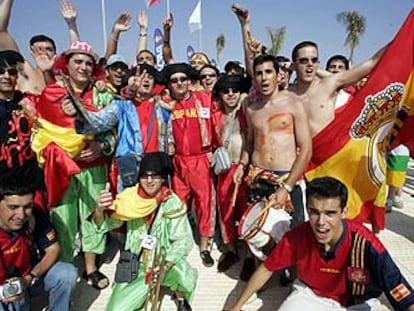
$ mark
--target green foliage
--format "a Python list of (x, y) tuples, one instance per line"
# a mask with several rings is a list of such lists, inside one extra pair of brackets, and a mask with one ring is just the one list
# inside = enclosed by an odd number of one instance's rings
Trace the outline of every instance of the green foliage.
[(286, 27), (284, 26), (275, 30), (270, 27), (266, 27), (266, 30), (270, 38), (271, 42), (271, 46), (269, 50), (268, 49), (268, 53), (272, 55), (277, 56), (283, 45), (285, 39), (286, 33)]
[(344, 12), (338, 13), (336, 17), (338, 22), (343, 24), (346, 28), (346, 37), (344, 45), (349, 46), (350, 50), (349, 60), (352, 61), (354, 54), (355, 48), (359, 45), (361, 37), (364, 33), (366, 29), (366, 18), (362, 15), (355, 11)]

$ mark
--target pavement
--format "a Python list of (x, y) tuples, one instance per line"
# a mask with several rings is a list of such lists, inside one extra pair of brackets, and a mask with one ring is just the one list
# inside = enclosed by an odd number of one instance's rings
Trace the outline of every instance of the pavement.
[[(405, 186), (403, 190), (404, 207), (400, 209), (394, 208), (392, 212), (387, 215), (386, 229), (377, 235), (387, 248), (399, 268), (410, 284), (414, 287), (414, 163), (411, 160)], [(224, 273), (217, 272), (217, 261), (221, 254), (214, 244), (212, 251), (212, 255), (216, 261), (215, 266), (208, 268), (202, 266), (197, 246), (195, 246), (188, 257), (191, 264), (198, 269), (199, 275), (198, 282), (192, 306), (194, 311), (211, 310), (222, 310), (233, 303), (243, 289), (246, 283), (238, 279), (241, 270), (242, 262), (237, 263)], [(72, 311), (97, 310), (104, 310), (111, 293), (111, 286), (104, 290), (99, 291), (92, 288), (81, 279), (75, 290), (72, 307)], [(251, 298), (244, 308), (245, 311), (258, 310), (264, 311), (276, 309), (288, 294), (290, 289), (279, 285), (279, 277), (276, 273), (272, 279), (270, 285), (267, 290)], [(101, 271), (109, 277), (112, 284), (118, 255), (116, 254), (111, 262), (101, 266)], [(162, 296), (162, 303), (161, 310), (170, 311), (176, 310), (176, 306), (170, 293), (166, 292)], [(380, 299), (387, 304), (384, 294)]]

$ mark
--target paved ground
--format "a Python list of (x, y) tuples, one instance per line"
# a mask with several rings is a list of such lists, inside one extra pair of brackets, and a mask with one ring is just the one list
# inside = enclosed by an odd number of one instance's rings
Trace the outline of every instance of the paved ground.
[[(411, 162), (404, 191), (404, 197), (405, 205), (403, 209), (394, 209), (392, 213), (387, 214), (387, 229), (379, 234), (379, 237), (389, 250), (395, 261), (409, 282), (414, 285), (414, 177), (414, 164)], [(190, 263), (199, 270), (199, 277), (193, 305), (193, 310), (220, 310), (232, 303), (246, 283), (237, 281), (241, 268), (241, 263), (235, 265), (225, 274), (217, 272), (216, 265), (211, 268), (205, 268), (201, 264), (196, 246), (189, 256)], [(75, 291), (73, 307), (73, 311), (96, 310), (104, 310), (111, 291), (111, 287), (99, 292), (80, 281)], [(289, 290), (278, 285), (278, 275), (273, 277), (271, 285), (265, 292), (254, 298), (244, 307), (245, 311), (256, 310), (266, 311), (276, 309), (287, 294)], [(177, 310), (170, 294), (163, 295), (162, 310)], [(101, 270), (113, 280), (114, 270), (117, 260), (116, 256), (111, 263), (102, 265)], [(212, 254), (216, 260), (220, 258), (220, 253), (214, 246)]]

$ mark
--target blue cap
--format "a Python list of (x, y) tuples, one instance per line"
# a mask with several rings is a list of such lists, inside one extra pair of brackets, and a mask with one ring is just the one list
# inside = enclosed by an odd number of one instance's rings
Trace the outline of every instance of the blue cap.
[(116, 63), (122, 63), (126, 65), (128, 68), (128, 64), (125, 58), (119, 54), (112, 54), (108, 59), (106, 65), (106, 67), (109, 67), (115, 64)]

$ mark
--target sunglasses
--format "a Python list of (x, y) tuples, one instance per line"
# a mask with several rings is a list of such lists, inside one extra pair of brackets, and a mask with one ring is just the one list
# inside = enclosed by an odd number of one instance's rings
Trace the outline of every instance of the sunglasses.
[(230, 93), (230, 90), (232, 90), (232, 93), (237, 93), (241, 91), (236, 89), (230, 88), (224, 88), (224, 89), (220, 91), (222, 93), (226, 95)]
[(217, 77), (218, 76), (214, 73), (209, 73), (211, 74), (204, 74), (200, 75), (200, 77), (202, 80), (208, 78), (208, 77), (211, 78)]
[(15, 68), (10, 68), (6, 69), (4, 68), (0, 68), (0, 75), (2, 75), (6, 73), (7, 72), (10, 76), (14, 76), (18, 74), (18, 70)]
[(150, 176), (152, 180), (158, 180), (162, 179), (162, 175), (158, 174), (147, 173), (143, 173), (140, 177), (140, 179), (144, 179), (145, 180), (149, 179)]
[(302, 57), (304, 58), (300, 58), (296, 60), (300, 63), (299, 64), (305, 65), (309, 63), (314, 64), (318, 62), (318, 57), (314, 57), (310, 58)]
[(169, 80), (170, 83), (175, 84), (179, 82), (183, 83), (184, 82), (188, 81), (190, 79), (187, 77), (181, 77), (179, 78), (173, 78)]

